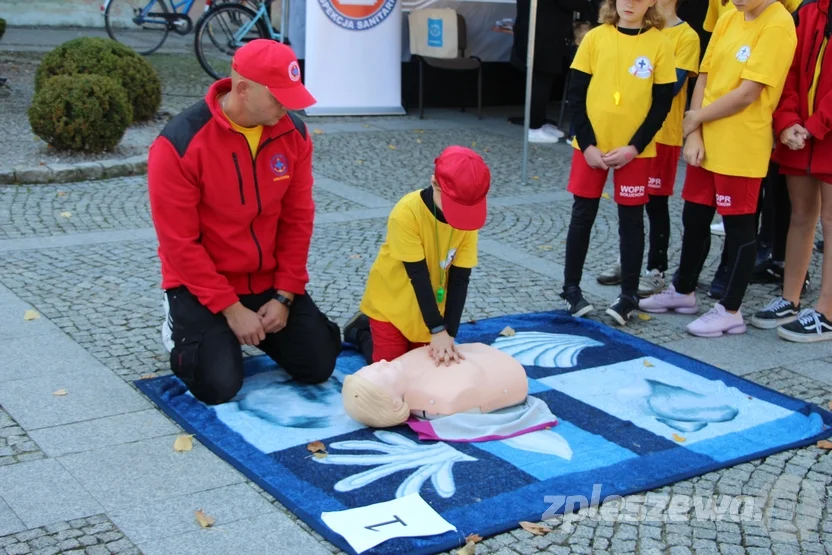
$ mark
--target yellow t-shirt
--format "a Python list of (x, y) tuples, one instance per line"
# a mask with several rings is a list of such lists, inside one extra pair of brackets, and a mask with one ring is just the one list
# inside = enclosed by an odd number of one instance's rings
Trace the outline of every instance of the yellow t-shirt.
[[(732, 0), (730, 0), (723, 6), (721, 0), (709, 0), (708, 10), (703, 25), (705, 31), (712, 33), (719, 18), (726, 13), (735, 10)], [(794, 13), (801, 4), (803, 0), (779, 0), (790, 13)]]
[[(633, 136), (644, 121), (652, 102), (652, 85), (657, 84), (666, 84), (676, 82), (673, 49), (670, 42), (662, 32), (654, 28), (643, 31), (637, 35), (626, 35), (612, 25), (604, 24), (589, 31), (582, 41), (570, 68), (592, 75), (587, 93), (586, 104), (587, 114), (594, 130), (598, 148), (604, 152), (628, 145)], [(651, 142), (638, 157), (648, 158), (656, 156), (655, 142)], [(578, 149), (577, 138), (572, 145)], [(614, 100), (618, 91), (619, 104)]]
[[(360, 309), (368, 317), (393, 324), (410, 342), (427, 343), (431, 341), (431, 335), (424, 321), (414, 290), (403, 263), (426, 260), (434, 293), (442, 286), (447, 290), (447, 270), (444, 283), (440, 284), (441, 273), (440, 262), (445, 261), (457, 267), (472, 268), (477, 265), (477, 251), (478, 231), (459, 231), (446, 224), (437, 221), (422, 199), (419, 191), (414, 191), (403, 197), (393, 208), (388, 219), (387, 236), (370, 271)], [(437, 306), (444, 316), (444, 301)]]
[[(689, 72), (689, 75), (696, 75), (699, 69), (700, 49), (699, 36), (685, 21), (671, 27), (666, 27), (663, 32), (673, 44), (675, 56), (675, 68)], [(656, 135), (655, 139), (657, 143), (672, 146), (683, 146), (683, 131), (682, 126), (687, 100), (687, 89), (689, 85), (687, 78), (682, 88), (674, 98), (670, 111), (661, 129)]]
[(797, 44), (795, 26), (791, 15), (780, 3), (773, 3), (757, 19), (745, 21), (743, 13), (736, 11), (719, 19), (700, 68), (700, 73), (708, 75), (704, 93), (703, 108), (739, 87), (743, 79), (765, 85), (758, 99), (745, 109), (731, 116), (702, 124), (705, 155), (702, 166), (709, 171), (725, 175), (752, 177), (766, 176), (773, 144), (772, 115), (780, 99)]

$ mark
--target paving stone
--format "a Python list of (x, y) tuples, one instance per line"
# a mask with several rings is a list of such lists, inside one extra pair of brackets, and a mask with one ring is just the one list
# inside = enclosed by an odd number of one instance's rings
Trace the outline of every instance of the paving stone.
[(679, 546), (675, 546), (670, 548), (670, 555), (692, 555), (691, 550), (687, 547)]
[(110, 555), (110, 550), (104, 545), (94, 545), (96, 546), (87, 547), (85, 550), (85, 555)]
[(742, 555), (746, 553), (746, 550), (741, 545), (725, 544), (720, 543), (719, 548), (721, 555)]
[(61, 552), (60, 548), (53, 546), (49, 546), (33, 551), (33, 555), (56, 555)]

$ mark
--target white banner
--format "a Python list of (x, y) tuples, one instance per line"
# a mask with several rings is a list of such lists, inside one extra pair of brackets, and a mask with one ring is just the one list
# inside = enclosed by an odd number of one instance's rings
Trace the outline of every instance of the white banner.
[(405, 114), (401, 101), (402, 16), (400, 0), (306, 0), (305, 84), (318, 102), (304, 112), (308, 115), (370, 115)]

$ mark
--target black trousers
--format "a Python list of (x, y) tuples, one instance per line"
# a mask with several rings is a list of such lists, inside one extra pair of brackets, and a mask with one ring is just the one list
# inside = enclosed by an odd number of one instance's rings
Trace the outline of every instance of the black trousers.
[[(232, 399), (241, 388), (243, 380), (243, 360), (241, 346), (222, 313), (214, 314), (198, 301), (196, 296), (184, 287), (167, 290), (172, 327), (172, 338), (175, 345), (170, 355), (171, 370), (182, 380), (197, 399), (209, 405), (224, 403)], [(308, 295), (297, 295), (289, 313), (286, 327), (278, 333), (269, 334), (257, 347), (295, 379), (303, 383), (314, 384), (326, 381), (332, 374), (341, 346), (341, 334), (338, 325), (327, 318)], [(255, 312), (273, 297), (274, 291), (270, 290), (260, 294), (240, 296), (240, 303)]]
[(779, 174), (779, 165), (770, 161), (768, 174), (763, 180), (757, 215), (759, 233), (758, 242), (770, 244), (772, 252), (772, 259), (779, 262), (785, 262), (786, 242), (790, 220), (791, 205), (785, 176)]
[(530, 129), (539, 129), (544, 125), (546, 117), (546, 113), (554, 84), (555, 74), (536, 71), (533, 71), (532, 80), (532, 90), (530, 102)]

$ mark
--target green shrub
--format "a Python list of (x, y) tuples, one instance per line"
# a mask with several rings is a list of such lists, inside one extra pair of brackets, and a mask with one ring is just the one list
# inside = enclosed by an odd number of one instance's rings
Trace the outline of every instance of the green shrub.
[(132, 107), (133, 121), (143, 121), (149, 119), (155, 115), (161, 103), (161, 82), (156, 71), (149, 62), (128, 47), (112, 40), (94, 37), (83, 37), (69, 41), (57, 47), (46, 55), (37, 70), (35, 78), (35, 91), (40, 90), (47, 78), (58, 75), (94, 74), (112, 78), (119, 82), (127, 94)]
[(132, 119), (132, 108), (123, 87), (113, 79), (97, 75), (64, 75), (53, 77), (45, 81), (35, 95), (28, 112), (29, 120), (34, 133), (58, 150), (73, 150), (89, 152), (99, 152), (113, 149), (121, 140)]
[(6, 20), (1, 18), (0, 19), (0, 37), (1, 39), (4, 34), (6, 29)]

